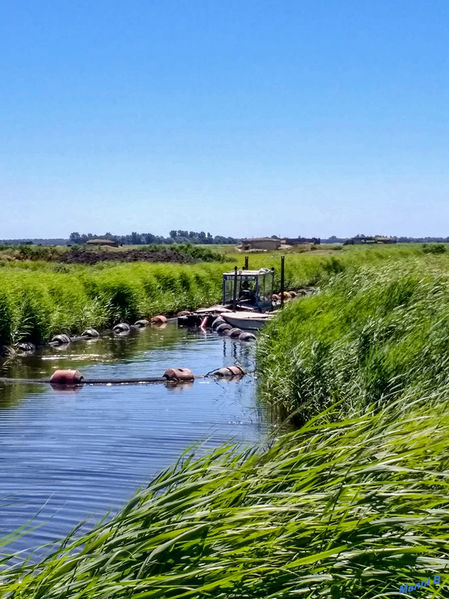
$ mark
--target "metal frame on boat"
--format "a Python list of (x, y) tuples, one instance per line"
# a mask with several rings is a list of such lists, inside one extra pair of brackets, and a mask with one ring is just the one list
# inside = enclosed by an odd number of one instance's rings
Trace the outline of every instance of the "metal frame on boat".
[(222, 294), (222, 300), (223, 306), (232, 307), (234, 311), (238, 309), (264, 312), (272, 310), (272, 299), (274, 280), (274, 269), (263, 268), (258, 270), (238, 269), (236, 267), (234, 271), (223, 273)]

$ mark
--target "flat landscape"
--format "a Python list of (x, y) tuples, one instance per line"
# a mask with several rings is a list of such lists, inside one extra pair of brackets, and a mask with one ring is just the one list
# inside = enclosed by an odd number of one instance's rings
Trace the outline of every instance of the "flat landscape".
[[(449, 565), (448, 449), (449, 421), (449, 376), (446, 363), (449, 340), (449, 252), (416, 244), (391, 247), (348, 247), (326, 256), (312, 252), (288, 254), (286, 261), (286, 288), (316, 287), (314, 295), (288, 302), (281, 313), (263, 329), (257, 343), (258, 401), (269, 410), (277, 426), (267, 447), (243, 450), (224, 446), (201, 458), (190, 457), (162, 473), (107, 522), (54, 546), (52, 554), (37, 563), (23, 563), (8, 553), (8, 538), (4, 539), (4, 566), (0, 575), (3, 596), (18, 598), (75, 596), (96, 597), (295, 597), (392, 597), (404, 583), (418, 583), (417, 572), (424, 570), (443, 577)], [(55, 332), (75, 333), (88, 326), (107, 327), (117, 322), (211, 304), (220, 300), (222, 271), (242, 262), (242, 255), (229, 253), (227, 262), (188, 264), (122, 264), (70, 265), (67, 271), (58, 271), (59, 263), (36, 261), (4, 262), (0, 269), (3, 344), (24, 340), (46, 342)], [(278, 267), (280, 255), (274, 252), (250, 255), (251, 267)], [(431, 587), (432, 596), (446, 596), (444, 584)]]

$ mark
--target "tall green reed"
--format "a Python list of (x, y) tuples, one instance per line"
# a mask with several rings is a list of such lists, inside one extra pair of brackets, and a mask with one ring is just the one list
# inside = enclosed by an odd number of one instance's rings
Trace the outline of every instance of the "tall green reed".
[(17, 340), (29, 340), (39, 343), (47, 341), (53, 334), (61, 332), (76, 334), (88, 326), (104, 327), (113, 325), (122, 319), (131, 322), (140, 317), (150, 317), (158, 313), (173, 313), (184, 308), (191, 309), (219, 301), (221, 292), (221, 274), (226, 265), (212, 263), (192, 265), (156, 264), (134, 263), (128, 264), (69, 267), (57, 270), (54, 265), (35, 263), (28, 269), (25, 262), (18, 267), (7, 266), (0, 269), (0, 344), (6, 345)]
[(349, 268), (331, 278), (318, 295), (298, 301), (287, 307), (281, 316), (264, 331), (259, 348), (260, 366), (264, 373), (261, 386), (262, 393), (287, 413), (295, 411), (297, 417), (307, 418), (327, 407), (336, 398), (344, 398), (343, 413), (361, 409), (366, 403), (387, 401), (411, 390), (426, 393), (449, 383), (448, 355), (445, 349), (449, 344), (449, 278), (446, 272), (448, 262), (420, 257), (413, 260), (384, 262), (380, 264)]
[(418, 399), (412, 395), (378, 410), (371, 405), (365, 413), (330, 425), (325, 414), (306, 423), (299, 431), (283, 435), (262, 453), (252, 451), (236, 452), (234, 448), (222, 448), (196, 462), (187, 456), (134, 496), (114, 518), (75, 540), (69, 538), (47, 558), (36, 564), (13, 565), (5, 547), (6, 564), (0, 574), (0, 596), (19, 599), (100, 598), (182, 598), (288, 598), (297, 596), (353, 599), (396, 596), (402, 583), (414, 583), (439, 573), (444, 585), (428, 589), (428, 596), (448, 597), (448, 583), (443, 578), (449, 566), (449, 484), (446, 470), (449, 457), (449, 387), (436, 394)]

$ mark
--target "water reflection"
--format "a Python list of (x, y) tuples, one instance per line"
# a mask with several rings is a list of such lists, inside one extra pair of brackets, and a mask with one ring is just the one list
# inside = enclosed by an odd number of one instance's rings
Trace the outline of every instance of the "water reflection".
[[(54, 390), (48, 385), (25, 384), (0, 386), (0, 489), (1, 505), (0, 536), (6, 534), (37, 514), (36, 523), (43, 526), (13, 544), (16, 550), (59, 538), (85, 517), (94, 522), (107, 511), (119, 508), (134, 491), (162, 469), (173, 463), (186, 448), (199, 441), (203, 443), (202, 452), (228, 441), (258, 443), (268, 431), (267, 419), (255, 401), (255, 381), (251, 374), (238, 381), (202, 379), (181, 387), (158, 385), (108, 386), (85, 386), (74, 390)], [(27, 378), (46, 378), (57, 368), (77, 368), (88, 378), (159, 376), (169, 367), (188, 367), (197, 375), (238, 362), (248, 370), (254, 368), (254, 347), (209, 333), (197, 333), (169, 325), (164, 329), (145, 329), (120, 338), (109, 336), (95, 341), (75, 343), (64, 349), (47, 348), (39, 353), (3, 363), (0, 376)]]

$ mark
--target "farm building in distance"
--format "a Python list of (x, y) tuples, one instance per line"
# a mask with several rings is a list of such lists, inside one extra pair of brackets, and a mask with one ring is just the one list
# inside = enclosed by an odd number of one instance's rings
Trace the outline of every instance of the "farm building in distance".
[(397, 237), (377, 236), (369, 237), (371, 236), (358, 235), (358, 236), (345, 240), (344, 245), (365, 244), (388, 244), (397, 243)]
[(110, 239), (91, 239), (86, 242), (86, 245), (93, 246), (115, 247), (118, 247), (118, 242), (114, 240)]
[(321, 241), (320, 238), (310, 238), (298, 237), (296, 238), (285, 238), (285, 240), (284, 241), (286, 245), (292, 245), (292, 246), (296, 245), (309, 244), (320, 245)]
[(280, 248), (281, 244), (281, 240), (277, 238), (263, 237), (265, 238), (260, 238), (242, 239), (241, 245), (241, 249), (246, 251), (255, 249), (266, 250), (276, 250)]

